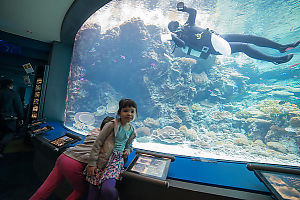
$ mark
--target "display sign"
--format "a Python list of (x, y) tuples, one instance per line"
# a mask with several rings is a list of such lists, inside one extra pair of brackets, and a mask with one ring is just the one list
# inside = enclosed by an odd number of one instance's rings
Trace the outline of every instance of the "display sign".
[(300, 198), (300, 175), (296, 174), (291, 174), (275, 172), (269, 171), (255, 170), (255, 173), (259, 178), (274, 195), (278, 200), (282, 200), (286, 199), (293, 200), (299, 200)]
[(21, 46), (14, 44), (8, 42), (0, 39), (0, 52), (13, 54), (18, 55), (22, 55), (22, 50)]
[(45, 94), (46, 90), (47, 82), (49, 67), (48, 65), (44, 65), (40, 66), (36, 66), (34, 69), (34, 77), (30, 99), (30, 102), (27, 115), (29, 124), (33, 121), (39, 120), (43, 118), (43, 114), (45, 98)]
[(30, 63), (29, 63), (22, 65), (27, 74), (33, 73), (34, 71)]
[(45, 123), (45, 120), (43, 119), (39, 120), (37, 120), (32, 122), (32, 123), (28, 125), (28, 128), (32, 128), (43, 124)]
[(54, 129), (52, 126), (48, 125), (40, 128), (38, 128), (36, 129), (31, 132), (35, 135), (47, 132)]
[(43, 81), (42, 78), (37, 78), (36, 80), (36, 84), (34, 90), (33, 102), (32, 109), (32, 113), (31, 118), (34, 119), (38, 119), (38, 114), (40, 102), (41, 93), (42, 85)]
[(161, 180), (166, 180), (167, 175), (169, 168), (171, 160), (170, 158), (156, 157), (151, 155), (141, 154), (137, 154), (133, 161), (132, 162), (127, 169), (127, 171), (139, 174), (145, 176)]
[(50, 141), (49, 143), (57, 148), (62, 148), (70, 144), (72, 144), (77, 142), (82, 139), (79, 136), (71, 134), (72, 133), (66, 133), (65, 135)]

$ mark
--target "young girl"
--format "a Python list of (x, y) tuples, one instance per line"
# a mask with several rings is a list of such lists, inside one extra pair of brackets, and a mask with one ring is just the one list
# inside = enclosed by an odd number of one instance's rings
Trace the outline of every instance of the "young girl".
[(120, 117), (106, 124), (98, 136), (93, 146), (89, 159), (88, 165), (86, 169), (87, 176), (87, 180), (90, 184), (88, 196), (88, 200), (99, 200), (99, 187), (103, 198), (106, 200), (115, 200), (119, 199), (118, 193), (115, 187), (116, 181), (119, 177), (122, 168), (132, 150), (132, 142), (136, 135), (133, 128), (129, 123), (134, 120), (137, 114), (137, 105), (132, 99), (122, 99), (119, 103), (119, 109), (117, 115)]
[(65, 179), (67, 179), (74, 189), (72, 193), (68, 196), (67, 200), (76, 200), (81, 198), (86, 191), (86, 183), (85, 178), (83, 175), (83, 171), (86, 166), (88, 157), (92, 146), (97, 136), (106, 123), (114, 119), (114, 118), (110, 117), (106, 117), (102, 122), (100, 128), (95, 129), (91, 131), (91, 135), (88, 135), (85, 139), (83, 143), (69, 148), (57, 158), (55, 165), (48, 177), (40, 187), (29, 200), (43, 200), (48, 198), (52, 193), (57, 186)]

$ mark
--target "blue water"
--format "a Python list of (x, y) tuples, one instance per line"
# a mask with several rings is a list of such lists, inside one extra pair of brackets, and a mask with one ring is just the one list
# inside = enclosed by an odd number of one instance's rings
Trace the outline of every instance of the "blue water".
[[(161, 42), (161, 35), (168, 33), (167, 26), (169, 21), (176, 20), (183, 24), (189, 15), (176, 11), (176, 1), (135, 1), (126, 0), (111, 2), (92, 15), (83, 25), (76, 36), (69, 80), (65, 116), (65, 126), (85, 135), (95, 127), (99, 127), (103, 118), (108, 115), (115, 117), (120, 98), (131, 98), (138, 103), (138, 119), (133, 122), (138, 135), (133, 147), (172, 154), (250, 162), (300, 166), (300, 87), (299, 83), (300, 59), (300, 47), (290, 50), (295, 56), (288, 63), (276, 65), (270, 62), (256, 60), (241, 53), (236, 53), (230, 56), (211, 56), (205, 60), (187, 56), (177, 47), (172, 54), (172, 42)], [(232, 33), (241, 33), (262, 36), (279, 43), (286, 44), (300, 40), (300, 9), (298, 0), (277, 1), (231, 0), (213, 0), (209, 1), (185, 1), (185, 6), (194, 7), (197, 11), (196, 25), (213, 30), (219, 34)], [(254, 47), (275, 57), (281, 55), (277, 51), (261, 47)]]

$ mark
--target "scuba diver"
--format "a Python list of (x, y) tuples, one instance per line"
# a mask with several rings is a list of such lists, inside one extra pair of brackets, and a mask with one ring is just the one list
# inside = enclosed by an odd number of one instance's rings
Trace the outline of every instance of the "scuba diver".
[(231, 53), (242, 52), (248, 56), (255, 59), (267, 61), (276, 64), (280, 64), (285, 63), (291, 60), (294, 54), (291, 53), (283, 56), (276, 57), (267, 55), (251, 47), (249, 44), (253, 44), (257, 46), (264, 47), (272, 48), (277, 50), (283, 53), (298, 46), (300, 42), (300, 40), (294, 43), (285, 45), (280, 44), (265, 38), (251, 35), (239, 34), (226, 34), (220, 35), (208, 29), (205, 29), (195, 26), (195, 20), (197, 12), (195, 9), (186, 7), (182, 1), (177, 4), (177, 10), (180, 11), (189, 13), (188, 19), (184, 25), (185, 26), (181, 26), (178, 21), (172, 21), (168, 24), (168, 28), (171, 32), (171, 37), (167, 40), (173, 40), (176, 46), (181, 47), (184, 53), (205, 59), (207, 59), (210, 54), (217, 55), (230, 55)]

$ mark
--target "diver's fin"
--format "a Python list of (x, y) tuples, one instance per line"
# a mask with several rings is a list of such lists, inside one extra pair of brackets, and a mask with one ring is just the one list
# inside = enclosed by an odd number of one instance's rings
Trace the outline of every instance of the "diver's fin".
[(276, 61), (272, 62), (277, 65), (280, 64), (288, 62), (293, 58), (294, 54), (291, 53), (291, 54), (286, 55), (281, 57)]
[(283, 45), (285, 46), (279, 50), (281, 53), (284, 53), (290, 50), (295, 48), (296, 47), (300, 44), (300, 40), (292, 44), (287, 45)]

